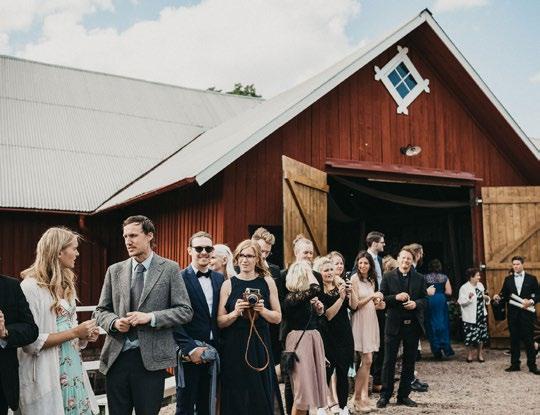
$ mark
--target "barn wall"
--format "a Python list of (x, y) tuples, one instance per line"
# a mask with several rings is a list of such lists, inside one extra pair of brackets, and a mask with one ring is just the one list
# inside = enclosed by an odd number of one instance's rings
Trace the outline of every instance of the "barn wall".
[[(482, 186), (516, 186), (529, 184), (517, 167), (497, 147), (494, 140), (483, 130), (480, 122), (473, 117), (469, 108), (445, 82), (425, 57), (421, 55), (410, 41), (400, 44), (409, 46), (409, 56), (423, 77), (430, 80), (430, 94), (422, 93), (409, 107), (409, 115), (397, 115), (395, 103), (382, 83), (374, 80), (374, 65), (381, 67), (396, 54), (396, 47), (391, 48), (291, 120), (227, 168), (224, 175), (225, 238), (234, 244), (246, 237), (248, 224), (281, 225), (282, 218), (281, 154), (324, 170), (326, 159), (331, 158), (470, 172), (483, 179)], [(398, 149), (410, 143), (421, 146), (423, 150), (419, 156), (410, 158), (402, 155)]]

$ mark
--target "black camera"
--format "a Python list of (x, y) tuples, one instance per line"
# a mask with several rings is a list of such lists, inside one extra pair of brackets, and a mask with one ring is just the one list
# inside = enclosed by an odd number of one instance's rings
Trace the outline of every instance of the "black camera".
[(248, 302), (251, 307), (255, 306), (262, 297), (261, 293), (259, 289), (247, 288), (246, 288), (243, 294), (243, 300)]

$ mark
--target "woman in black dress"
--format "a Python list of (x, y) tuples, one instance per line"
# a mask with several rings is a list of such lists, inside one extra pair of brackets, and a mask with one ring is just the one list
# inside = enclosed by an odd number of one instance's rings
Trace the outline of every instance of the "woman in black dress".
[(349, 299), (353, 292), (350, 285), (346, 284), (334, 271), (334, 265), (331, 259), (323, 257), (320, 261), (316, 261), (314, 268), (321, 273), (323, 282), (323, 289), (319, 297), (326, 310), (320, 325), (320, 329), (323, 339), (326, 359), (331, 363), (327, 367), (327, 382), (330, 382), (332, 374), (336, 372), (336, 389), (340, 413), (344, 413), (347, 403), (349, 386), (348, 381), (348, 371), (353, 362), (354, 354), (354, 343), (351, 324), (348, 314)]
[[(238, 265), (240, 272), (223, 283), (220, 294), (220, 301), (218, 313), (218, 325), (222, 330), (221, 376), (222, 382), (221, 415), (246, 415), (250, 414), (273, 415), (280, 401), (270, 344), (269, 323), (278, 324), (281, 320), (281, 313), (276, 286), (262, 258), (260, 247), (255, 241), (245, 240), (239, 244), (234, 253), (234, 262)], [(260, 298), (252, 304), (243, 298), (247, 289)], [(252, 322), (250, 316), (254, 319), (254, 331), (250, 330)]]

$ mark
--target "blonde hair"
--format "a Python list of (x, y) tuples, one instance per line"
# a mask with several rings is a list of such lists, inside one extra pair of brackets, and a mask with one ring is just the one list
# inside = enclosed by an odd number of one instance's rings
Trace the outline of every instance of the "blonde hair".
[(246, 249), (251, 248), (254, 250), (256, 258), (255, 273), (263, 277), (267, 277), (272, 276), (267, 265), (262, 256), (262, 253), (259, 245), (257, 242), (250, 239), (248, 239), (239, 243), (235, 250), (234, 255), (234, 265), (238, 265), (238, 258), (241, 252)]
[(264, 227), (260, 227), (255, 230), (255, 231), (251, 239), (255, 241), (259, 240), (263, 240), (264, 241), (270, 245), (274, 245), (275, 243), (275, 236), (271, 233), (265, 228)]
[(293, 249), (295, 256), (297, 256), (302, 246), (305, 245), (311, 246), (313, 249), (313, 242), (305, 237), (303, 234), (298, 234), (293, 241)]
[(225, 279), (227, 279), (237, 274), (234, 268), (233, 261), (233, 256), (232, 252), (228, 246), (224, 244), (215, 244), (214, 247), (214, 253), (222, 256), (226, 258), (225, 270), (224, 275)]
[(321, 257), (318, 257), (314, 260), (313, 265), (313, 270), (314, 270), (320, 273), (324, 266), (329, 263), (333, 266), (333, 262), (332, 261), (329, 257), (325, 256)]
[(382, 260), (383, 268), (383, 272), (388, 272), (393, 270), (397, 268), (398, 264), (397, 260), (390, 255), (386, 255)]
[(72, 270), (61, 266), (59, 258), (60, 253), (69, 246), (80, 239), (80, 235), (64, 227), (51, 227), (41, 236), (36, 248), (36, 257), (34, 263), (28, 268), (21, 272), (21, 278), (31, 277), (36, 279), (38, 286), (46, 288), (50, 293), (53, 299), (51, 310), (55, 311), (58, 309), (60, 300), (58, 293), (63, 291), (63, 298), (68, 300), (70, 303), (77, 300), (77, 296), (75, 284), (76, 280), (76, 276)]
[(286, 276), (286, 287), (289, 291), (294, 292), (299, 292), (308, 290), (310, 286), (310, 281), (309, 277), (312, 272), (310, 265), (307, 261), (299, 261), (295, 262), (290, 266)]

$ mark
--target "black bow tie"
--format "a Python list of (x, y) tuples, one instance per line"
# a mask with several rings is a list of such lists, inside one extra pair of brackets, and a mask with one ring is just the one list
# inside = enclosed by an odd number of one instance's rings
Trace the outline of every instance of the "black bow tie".
[(199, 278), (203, 277), (210, 278), (211, 272), (211, 270), (209, 270), (206, 272), (197, 271), (196, 276)]

